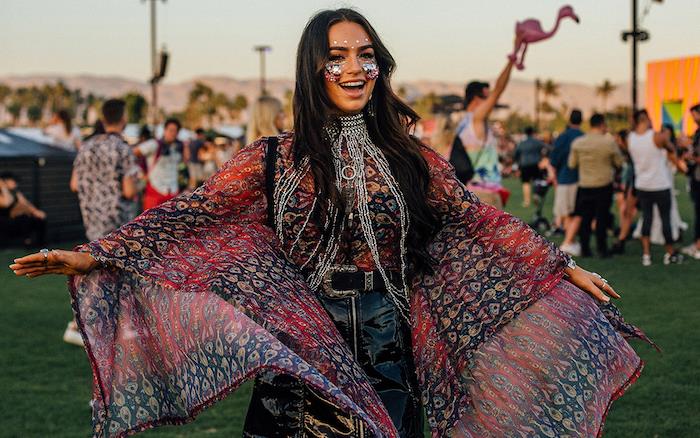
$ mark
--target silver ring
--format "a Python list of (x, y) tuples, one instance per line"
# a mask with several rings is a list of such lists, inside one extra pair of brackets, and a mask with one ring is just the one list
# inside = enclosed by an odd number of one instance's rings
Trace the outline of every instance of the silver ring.
[(610, 283), (609, 282), (599, 274), (594, 272), (593, 271), (592, 275), (606, 284)]
[(40, 253), (43, 254), (44, 258), (44, 264), (47, 265), (48, 263), (48, 258), (49, 250), (46, 248), (44, 248), (40, 250)]

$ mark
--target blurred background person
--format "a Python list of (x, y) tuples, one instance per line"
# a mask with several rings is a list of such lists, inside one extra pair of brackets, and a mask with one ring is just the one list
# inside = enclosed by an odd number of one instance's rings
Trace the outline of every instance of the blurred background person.
[(189, 179), (188, 188), (193, 189), (200, 185), (202, 181), (206, 179), (203, 174), (203, 164), (200, 160), (199, 154), (206, 141), (204, 128), (198, 127), (195, 131), (195, 138), (190, 141), (185, 149), (184, 159), (186, 161), (189, 174)]
[[(133, 219), (135, 210), (134, 206), (137, 193), (137, 180), (141, 171), (131, 149), (121, 135), (126, 124), (125, 111), (125, 102), (120, 99), (108, 99), (102, 106), (101, 112), (105, 133), (93, 136), (82, 145), (75, 159), (70, 184), (71, 190), (77, 193), (87, 239), (93, 240), (103, 237)], [(83, 342), (75, 322), (71, 320), (64, 334), (64, 341), (82, 346)]]
[(162, 140), (147, 140), (132, 149), (137, 157), (144, 157), (146, 162), (147, 176), (147, 181), (143, 197), (143, 209), (147, 210), (175, 197), (180, 191), (179, 177), (180, 173), (180, 166), (183, 161), (183, 144), (177, 138), (181, 125), (178, 119), (170, 118), (165, 121)]
[(18, 178), (11, 172), (2, 172), (0, 176), (0, 236), (4, 242), (17, 238), (22, 239), (25, 246), (30, 247), (39, 247), (45, 245), (46, 225), (46, 213), (36, 207), (23, 195), (18, 186)]
[(44, 133), (52, 139), (53, 144), (63, 149), (71, 151), (77, 150), (80, 146), (80, 133), (77, 127), (73, 126), (72, 119), (70, 113), (67, 109), (61, 109), (53, 113), (50, 124), (44, 129)]
[(669, 132), (655, 132), (652, 128), (651, 123), (646, 110), (638, 110), (633, 114), (634, 128), (628, 137), (628, 149), (634, 166), (635, 176), (634, 181), (639, 207), (642, 213), (641, 240), (643, 249), (642, 264), (649, 267), (652, 263), (650, 249), (651, 242), (650, 238), (654, 206), (658, 207), (665, 246), (664, 265), (682, 263), (684, 257), (676, 251), (673, 245), (673, 237), (671, 221), (672, 197), (673, 182), (670, 176), (668, 165), (669, 157), (674, 163), (677, 161), (675, 147), (671, 142)]
[(469, 188), (484, 202), (501, 209), (504, 203), (500, 193), (502, 188), (496, 137), (489, 126), (488, 119), (509, 82), (513, 64), (510, 59), (497, 78), (493, 91), (487, 82), (473, 81), (467, 84), (465, 90), (464, 107), (466, 113), (456, 129), (456, 137), (450, 152), (450, 161), (453, 165), (461, 182), (465, 184), (472, 182)]
[(700, 103), (691, 107), (690, 112), (693, 119), (697, 127), (692, 139), (687, 143), (688, 149), (684, 156), (685, 159), (688, 164), (688, 174), (691, 198), (694, 206), (694, 242), (687, 247), (683, 248), (683, 252), (697, 260), (700, 260)]
[(251, 113), (246, 132), (247, 141), (248, 145), (261, 137), (270, 136), (276, 136), (284, 130), (285, 124), (285, 115), (282, 103), (279, 99), (271, 96), (261, 96), (255, 102), (252, 108)]
[(217, 152), (218, 148), (213, 138), (206, 138), (199, 149), (198, 154), (198, 158), (201, 164), (201, 176), (204, 181), (213, 175), (217, 171), (219, 166)]
[(91, 133), (86, 137), (82, 141), (85, 142), (97, 135), (103, 134), (107, 131), (105, 131), (104, 125), (101, 119), (98, 119), (93, 125), (93, 129)]
[(535, 179), (539, 178), (542, 172), (540, 165), (545, 149), (545, 144), (534, 137), (535, 131), (534, 127), (529, 126), (524, 129), (525, 139), (516, 145), (514, 159), (518, 166), (522, 185), (523, 199), (523, 207), (529, 207), (532, 199), (532, 183)]
[(570, 168), (579, 168), (579, 177), (576, 201), (575, 215), (581, 217), (581, 223), (579, 233), (582, 256), (591, 256), (590, 241), (593, 221), (595, 218), (596, 246), (599, 257), (604, 258), (611, 256), (607, 246), (607, 232), (611, 217), (610, 209), (613, 196), (613, 181), (616, 168), (621, 168), (623, 159), (613, 138), (607, 132), (605, 118), (602, 114), (596, 113), (591, 116), (589, 123), (591, 132), (575, 139), (572, 143), (568, 163)]
[(628, 130), (624, 129), (617, 132), (615, 140), (624, 159), (622, 168), (619, 174), (619, 191), (616, 192), (616, 202), (618, 206), (618, 214), (620, 223), (620, 227), (616, 241), (611, 249), (612, 252), (618, 254), (624, 254), (625, 243), (631, 234), (632, 224), (637, 213), (637, 202), (636, 193), (634, 187), (634, 167), (629, 152), (627, 143), (629, 134)]
[[(666, 169), (667, 176), (671, 186), (671, 208), (670, 212), (671, 232), (674, 242), (680, 239), (682, 232), (688, 228), (688, 224), (682, 220), (678, 207), (677, 194), (674, 183), (675, 179), (675, 175), (679, 170), (684, 173), (688, 172), (685, 161), (681, 160), (677, 140), (673, 126), (669, 124), (663, 124), (661, 130), (668, 138), (673, 150), (667, 152)], [(662, 223), (658, 207), (654, 206), (650, 236), (651, 243), (656, 244), (664, 244), (665, 240), (662, 228)], [(634, 232), (634, 237), (640, 237), (642, 224), (639, 221)]]
[(578, 169), (569, 167), (568, 162), (572, 142), (585, 134), (581, 131), (582, 115), (581, 110), (575, 109), (570, 112), (569, 122), (565, 131), (555, 140), (553, 149), (549, 157), (551, 164), (556, 172), (556, 181), (553, 212), (555, 218), (554, 222), (556, 226), (564, 228), (565, 238), (560, 248), (563, 251), (578, 257), (581, 253), (580, 244), (576, 242), (576, 238), (580, 224), (580, 217), (573, 215), (576, 204), (576, 195), (578, 188)]
[(242, 146), (242, 142), (240, 138), (226, 138), (221, 142), (217, 144), (216, 159), (217, 163), (217, 167), (220, 168), (236, 154), (240, 150)]

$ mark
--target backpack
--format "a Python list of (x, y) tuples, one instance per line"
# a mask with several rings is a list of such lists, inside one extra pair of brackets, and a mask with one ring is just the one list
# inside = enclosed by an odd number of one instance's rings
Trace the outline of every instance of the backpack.
[(475, 172), (471, 159), (468, 155), (459, 135), (455, 135), (450, 154), (449, 161), (455, 169), (456, 176), (459, 181), (466, 185), (474, 176)]

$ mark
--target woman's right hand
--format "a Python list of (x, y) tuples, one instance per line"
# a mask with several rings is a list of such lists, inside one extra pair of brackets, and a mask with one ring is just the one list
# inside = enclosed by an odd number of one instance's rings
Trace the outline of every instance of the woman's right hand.
[(48, 252), (47, 257), (41, 252), (28, 255), (14, 260), (14, 263), (9, 266), (17, 276), (26, 276), (30, 278), (48, 274), (77, 275), (81, 275), (86, 274), (98, 267), (99, 264), (89, 253), (59, 250), (52, 250)]

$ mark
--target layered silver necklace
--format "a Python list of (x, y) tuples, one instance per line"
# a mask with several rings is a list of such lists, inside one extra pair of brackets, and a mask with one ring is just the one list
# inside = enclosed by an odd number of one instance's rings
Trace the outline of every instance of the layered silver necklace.
[[(346, 228), (353, 221), (356, 206), (361, 229), (375, 265), (383, 279), (388, 293), (400, 314), (407, 318), (409, 313), (408, 290), (406, 275), (406, 242), (410, 221), (404, 198), (399, 186), (391, 172), (388, 162), (381, 149), (372, 142), (362, 113), (352, 116), (340, 117), (338, 126), (325, 127), (328, 136), (332, 141), (331, 149), (334, 166), (336, 187), (344, 200), (346, 207), (343, 217), (335, 206), (331, 205), (326, 213), (324, 226), (339, 230), (331, 236), (322, 250), (320, 239), (302, 268), (306, 267), (313, 258), (317, 257), (316, 267), (306, 280), (314, 290), (319, 287), (328, 269), (333, 265), (340, 247), (340, 240)], [(401, 289), (397, 288), (390, 280), (386, 271), (380, 260), (380, 254), (369, 206), (371, 197), (367, 190), (365, 167), (365, 157), (370, 158), (375, 164), (377, 171), (397, 203), (400, 221), (400, 231), (399, 248), (400, 255)], [(284, 244), (285, 237), (283, 233), (285, 207), (289, 203), (304, 177), (310, 170), (309, 160), (305, 158), (298, 166), (292, 166), (284, 171), (275, 189), (274, 195), (276, 232), (279, 239)], [(316, 196), (300, 230), (289, 248), (288, 257), (293, 254), (309, 222), (316, 205)], [(347, 158), (342, 155), (345, 149)]]

